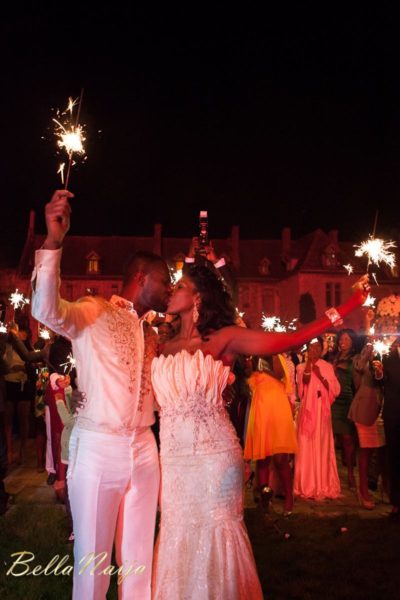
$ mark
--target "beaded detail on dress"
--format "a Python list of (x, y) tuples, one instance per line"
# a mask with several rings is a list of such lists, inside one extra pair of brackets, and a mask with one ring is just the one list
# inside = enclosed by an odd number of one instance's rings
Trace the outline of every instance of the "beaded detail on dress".
[[(160, 428), (161, 454), (190, 454), (210, 450), (216, 450), (222, 445), (225, 449), (227, 441), (225, 431), (222, 440), (219, 432), (222, 424), (229, 429), (231, 425), (226, 409), (222, 393), (227, 384), (230, 371), (221, 361), (215, 361), (211, 355), (206, 356), (199, 350), (193, 355), (184, 350), (175, 355), (162, 356), (154, 360), (152, 366), (153, 384), (160, 407), (161, 424)], [(232, 443), (236, 443), (236, 435), (232, 427)]]

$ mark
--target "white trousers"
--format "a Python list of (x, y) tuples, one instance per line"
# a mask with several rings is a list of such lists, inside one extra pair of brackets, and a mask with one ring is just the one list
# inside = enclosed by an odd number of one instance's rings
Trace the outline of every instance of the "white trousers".
[(56, 472), (54, 466), (54, 462), (53, 457), (51, 439), (51, 431), (50, 412), (49, 407), (45, 405), (45, 412), (46, 434), (46, 465), (45, 465), (47, 473), (49, 474), (53, 473), (54, 475)]
[[(120, 567), (120, 583), (118, 587), (119, 600), (151, 600), (151, 570), (160, 474), (158, 452), (153, 433), (149, 427), (139, 428), (130, 436), (122, 436), (85, 430), (75, 426), (71, 434), (69, 452), (68, 485), (75, 537), (74, 558), (73, 600), (105, 600), (111, 575)], [(115, 540), (115, 564), (113, 572), (109, 567), (112, 563), (112, 547)]]

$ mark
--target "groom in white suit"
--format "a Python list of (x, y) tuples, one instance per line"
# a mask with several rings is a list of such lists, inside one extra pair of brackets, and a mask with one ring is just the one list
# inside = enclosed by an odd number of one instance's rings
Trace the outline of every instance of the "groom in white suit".
[(70, 199), (74, 195), (66, 190), (58, 190), (46, 206), (47, 237), (41, 249), (37, 251), (32, 279), (33, 290), (32, 313), (36, 319), (72, 342), (80, 388), (85, 390), (86, 402), (78, 417), (71, 436), (69, 451), (68, 482), (75, 536), (73, 600), (105, 599), (109, 583), (112, 547), (115, 539), (116, 558), (120, 572), (119, 599), (150, 599), (151, 566), (159, 484), (159, 464), (157, 448), (150, 426), (154, 423), (153, 398), (150, 377), (150, 367), (157, 350), (157, 336), (144, 317), (149, 310), (164, 312), (171, 292), (169, 270), (162, 258), (150, 253), (139, 253), (126, 265), (121, 296), (114, 296), (108, 301), (99, 297), (86, 297), (76, 302), (68, 302), (60, 298), (60, 266), (63, 242), (70, 225)]

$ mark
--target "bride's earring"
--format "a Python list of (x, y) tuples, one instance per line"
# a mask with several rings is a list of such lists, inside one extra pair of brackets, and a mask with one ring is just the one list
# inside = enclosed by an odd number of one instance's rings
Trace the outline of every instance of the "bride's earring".
[(194, 324), (197, 324), (199, 317), (199, 303), (195, 303), (194, 306), (193, 310), (193, 314), (192, 315)]

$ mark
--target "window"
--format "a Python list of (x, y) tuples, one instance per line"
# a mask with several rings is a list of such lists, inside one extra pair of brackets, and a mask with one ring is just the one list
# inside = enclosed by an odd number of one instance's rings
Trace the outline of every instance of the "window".
[(95, 296), (98, 295), (98, 288), (94, 287), (90, 287), (92, 288), (86, 288), (86, 293), (91, 296)]
[(335, 283), (329, 282), (331, 283), (326, 283), (326, 306), (329, 307), (336, 306), (341, 304), (341, 283)]
[(259, 264), (258, 269), (259, 273), (263, 276), (268, 276), (270, 273), (270, 266), (271, 262), (268, 258), (264, 257), (265, 258), (262, 258)]
[(250, 305), (250, 291), (248, 286), (239, 286), (239, 291), (240, 305), (242, 309), (247, 309)]
[(66, 296), (67, 300), (72, 301), (73, 301), (73, 284), (68, 283), (66, 286)]
[(263, 287), (261, 297), (262, 295), (262, 309), (264, 313), (269, 314), (275, 314), (276, 310), (275, 303), (275, 297), (274, 290), (270, 288), (264, 288)]
[(100, 274), (101, 271), (100, 266), (100, 256), (96, 253), (95, 252), (91, 252), (86, 258), (87, 262), (87, 274), (93, 275)]
[(328, 246), (325, 250), (322, 255), (322, 263), (324, 267), (331, 268), (331, 269), (336, 268), (339, 264), (339, 262), (337, 256), (337, 251), (335, 247), (333, 246)]

